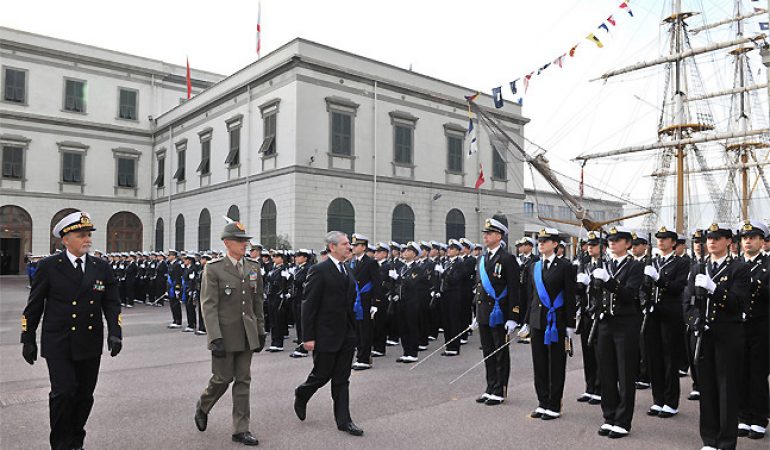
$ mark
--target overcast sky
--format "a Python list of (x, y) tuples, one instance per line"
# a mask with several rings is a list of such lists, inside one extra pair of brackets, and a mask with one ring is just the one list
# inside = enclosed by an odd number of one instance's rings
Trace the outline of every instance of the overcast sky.
[[(298, 36), (398, 66), (489, 93), (493, 87), (502, 85), (505, 100), (514, 101), (507, 84), (550, 62), (580, 43), (574, 58), (566, 57), (563, 68), (552, 66), (533, 79), (524, 100), (524, 115), (532, 120), (525, 130), (527, 138), (544, 147), (555, 169), (579, 178), (579, 166), (568, 161), (580, 153), (606, 150), (655, 141), (665, 73), (662, 69), (641, 71), (606, 83), (588, 81), (604, 72), (666, 53), (666, 32), (659, 24), (671, 8), (669, 0), (630, 0), (633, 18), (618, 8), (620, 0), (415, 1), (262, 0), (263, 55)], [(1, 25), (180, 64), (189, 56), (192, 67), (230, 75), (255, 59), (258, 0), (200, 1), (134, 1), (117, 4), (103, 1), (29, 1), (4, 4)], [(654, 154), (650, 153), (627, 159), (587, 165), (586, 182), (647, 204), (649, 195)], [(706, 91), (732, 87), (731, 62), (723, 52), (698, 58)], [(733, 9), (732, 0), (683, 0), (685, 9), (702, 13), (688, 21), (694, 26), (731, 16)], [(729, 37), (729, 27), (692, 39), (693, 48)], [(724, 129), (729, 103), (725, 97), (712, 105), (718, 127)], [(752, 52), (754, 79), (762, 81), (768, 79), (757, 52)], [(610, 28), (610, 34), (596, 28), (612, 13), (618, 25)], [(761, 124), (767, 125), (767, 93), (761, 96)], [(591, 31), (606, 45), (601, 50), (584, 38)], [(763, 215), (770, 215), (770, 201), (759, 185), (756, 196), (765, 197)], [(748, 35), (760, 32), (755, 18), (746, 26)], [(743, 0), (744, 9), (768, 4)], [(702, 193), (694, 188), (693, 201), (704, 201)]]

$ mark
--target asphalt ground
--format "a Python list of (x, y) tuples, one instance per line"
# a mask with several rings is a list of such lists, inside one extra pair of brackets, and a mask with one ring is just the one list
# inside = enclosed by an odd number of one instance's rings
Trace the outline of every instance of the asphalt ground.
[[(351, 374), (350, 403), (353, 420), (366, 431), (363, 437), (354, 437), (336, 430), (329, 387), (325, 386), (309, 403), (307, 421), (299, 422), (293, 411), (293, 389), (305, 379), (312, 366), (311, 358), (289, 359), (289, 339), (284, 353), (259, 353), (253, 358), (251, 392), (251, 431), (260, 441), (260, 447), (279, 449), (416, 449), (529, 448), (697, 449), (702, 447), (698, 432), (698, 403), (682, 398), (679, 415), (665, 420), (644, 415), (651, 402), (650, 390), (637, 391), (635, 413), (630, 436), (614, 441), (596, 434), (602, 420), (600, 407), (576, 402), (584, 387), (579, 343), (568, 363), (562, 417), (551, 422), (528, 418), (536, 405), (529, 345), (511, 344), (511, 375), (506, 403), (493, 407), (478, 404), (473, 400), (484, 390), (484, 370), (482, 365), (452, 385), (448, 383), (482, 358), (477, 335), (472, 337), (458, 357), (448, 358), (436, 355), (410, 372), (411, 365), (395, 363), (401, 347), (388, 347), (386, 357), (376, 358), (373, 369)], [(205, 337), (166, 328), (171, 316), (168, 306), (161, 308), (141, 305), (123, 311), (124, 348), (116, 358), (103, 355), (93, 410), (86, 428), (86, 449), (224, 449), (241, 447), (231, 442), (231, 395), (227, 393), (210, 413), (207, 432), (198, 432), (193, 423), (194, 406), (210, 375), (210, 356)], [(48, 377), (45, 361), (40, 359), (31, 367), (22, 359), (19, 341), (20, 316), (29, 294), (24, 277), (1, 277), (0, 282), (0, 449), (43, 449), (48, 447)], [(739, 448), (768, 449), (768, 441), (739, 438)], [(420, 353), (421, 359), (440, 346), (443, 340), (432, 342), (428, 351)], [(683, 397), (689, 392), (690, 378), (681, 378)]]

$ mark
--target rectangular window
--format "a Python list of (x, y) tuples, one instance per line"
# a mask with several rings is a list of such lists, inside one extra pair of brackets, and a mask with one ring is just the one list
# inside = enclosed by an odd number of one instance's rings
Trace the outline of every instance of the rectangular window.
[(277, 114), (271, 114), (264, 117), (263, 121), (264, 127), (264, 139), (259, 152), (266, 156), (270, 156), (276, 154), (277, 149), (276, 144), (276, 120)]
[(66, 79), (65, 82), (65, 96), (64, 109), (68, 111), (77, 112), (85, 112), (85, 82), (83, 81)]
[(572, 214), (571, 215), (571, 210), (566, 206), (559, 206), (558, 209), (558, 214), (559, 218), (564, 219), (570, 219)]
[(497, 149), (493, 145), (493, 179), (502, 180), (507, 180), (507, 168), (505, 160), (502, 157)]
[(554, 218), (554, 206), (552, 205), (541, 205), (543, 204), (539, 205), (540, 212), (540, 216), (544, 217), (545, 218)]
[(185, 172), (186, 154), (186, 150), (180, 150), (177, 152), (178, 158), (178, 162), (177, 169), (173, 177), (175, 179), (179, 182), (185, 181)]
[(4, 79), (5, 84), (4, 87), (4, 100), (6, 101), (18, 103), (26, 103), (26, 71), (9, 68), (5, 68)]
[(157, 163), (157, 176), (153, 184), (159, 188), (164, 187), (165, 183), (165, 158), (158, 158)]
[(332, 128), (331, 133), (332, 137), (331, 146), (331, 153), (339, 155), (352, 156), (352, 115), (339, 112), (332, 112), (331, 115)]
[(62, 181), (66, 183), (82, 183), (82, 153), (66, 152), (62, 152)]
[(210, 153), (211, 143), (210, 139), (205, 141), (201, 142), (201, 161), (197, 169), (198, 172), (202, 175), (208, 175), (210, 172)]
[(240, 161), (239, 149), (240, 147), (240, 128), (235, 128), (229, 131), (230, 140), (229, 151), (225, 163), (227, 166), (231, 167), (239, 165)]
[(407, 164), (412, 164), (413, 158), (412, 152), (413, 134), (413, 128), (408, 126), (399, 125), (395, 125), (394, 128), (395, 137), (394, 142), (395, 146), (394, 153), (394, 159), (396, 163)]
[(119, 117), (122, 119), (137, 120), (138, 116), (137, 109), (137, 91), (121, 88), (119, 91)]
[(534, 203), (532, 202), (524, 202), (523, 207), (524, 205), (524, 209), (523, 211), (525, 216), (532, 217), (534, 216)]
[(12, 179), (21, 179), (23, 176), (23, 148), (15, 146), (4, 146), (2, 152), (2, 177)]
[(456, 136), (448, 136), (447, 139), (448, 156), (447, 167), (447, 171), (458, 173), (463, 173), (463, 138)]
[(135, 159), (131, 158), (118, 158), (118, 186), (121, 187), (133, 188), (136, 187), (135, 176)]

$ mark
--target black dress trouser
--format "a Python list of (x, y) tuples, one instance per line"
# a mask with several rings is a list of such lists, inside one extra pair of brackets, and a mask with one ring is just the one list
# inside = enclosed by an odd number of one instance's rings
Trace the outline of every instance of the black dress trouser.
[(94, 401), (93, 393), (97, 383), (101, 357), (75, 361), (68, 359), (60, 359), (46, 358), (51, 386), (49, 397), (50, 427), (51, 425), (50, 440), (51, 448), (55, 450), (79, 448), (83, 446), (86, 433), (84, 428), (91, 411)]
[(315, 393), (320, 388), (330, 381), (335, 420), (338, 427), (350, 423), (351, 419), (349, 409), (349, 381), (354, 350), (354, 345), (343, 345), (342, 349), (337, 352), (324, 352), (314, 351), (312, 355), (313, 359), (313, 368), (306, 381), (295, 389), (295, 395), (302, 401), (306, 403)]

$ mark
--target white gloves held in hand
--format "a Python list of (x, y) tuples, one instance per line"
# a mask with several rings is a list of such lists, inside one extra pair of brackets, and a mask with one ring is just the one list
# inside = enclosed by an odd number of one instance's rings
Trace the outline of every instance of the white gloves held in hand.
[(600, 279), (605, 282), (609, 281), (610, 277), (607, 271), (603, 268), (597, 268), (592, 272), (592, 276), (596, 279)]
[(566, 328), (567, 336), (571, 340), (575, 332), (575, 328), (568, 328), (570, 327)]
[(652, 266), (647, 265), (649, 266), (645, 266), (644, 271), (644, 275), (648, 276), (654, 280), (654, 281), (658, 281), (660, 277), (660, 275), (658, 271)]
[(438, 263), (435, 267), (434, 271), (440, 274), (443, 274), (445, 270), (443, 266), (439, 264)]
[(281, 275), (283, 278), (288, 280), (289, 279), (291, 275), (289, 271), (287, 270), (282, 270), (281, 273)]
[(372, 306), (370, 309), (370, 315), (373, 320), (376, 313), (377, 313), (378, 309), (376, 306)]
[(397, 271), (395, 269), (391, 269), (388, 273), (388, 276), (394, 280), (397, 280), (399, 276), (398, 275)]
[(713, 281), (708, 275), (703, 274), (699, 274), (695, 276), (695, 281), (694, 283), (696, 287), (700, 287), (706, 289), (711, 295), (715, 291), (716, 285)]
[(588, 274), (584, 273), (578, 273), (577, 276), (577, 282), (587, 286), (590, 284), (590, 277)]
[(508, 334), (512, 334), (515, 330), (518, 325), (515, 321), (511, 320), (507, 320), (505, 324), (505, 329)]
[(472, 330), (476, 330), (480, 327), (479, 326), (478, 322), (476, 318), (474, 318), (470, 326), (470, 329)]

